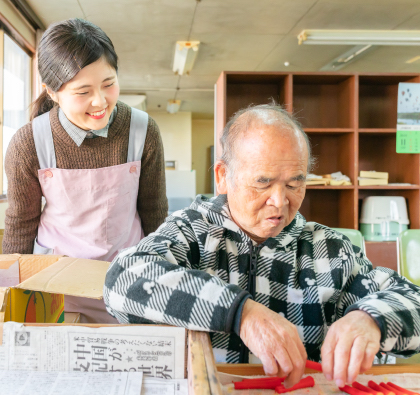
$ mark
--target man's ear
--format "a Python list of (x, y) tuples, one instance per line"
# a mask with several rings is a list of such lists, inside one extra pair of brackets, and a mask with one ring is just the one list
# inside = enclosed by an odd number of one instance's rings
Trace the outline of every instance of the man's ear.
[(219, 194), (227, 194), (227, 172), (226, 165), (223, 161), (217, 160), (214, 166), (215, 177), (217, 192)]
[(56, 93), (56, 92), (53, 91), (44, 84), (41, 86), (46, 89), (47, 93), (54, 102), (58, 103), (58, 97)]

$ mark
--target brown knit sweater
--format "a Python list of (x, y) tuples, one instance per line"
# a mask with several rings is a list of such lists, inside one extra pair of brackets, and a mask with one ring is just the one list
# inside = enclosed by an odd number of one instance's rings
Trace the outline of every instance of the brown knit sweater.
[[(3, 243), (3, 253), (32, 253), (38, 225), (40, 221), (42, 192), (37, 172), (40, 168), (33, 137), (32, 124), (28, 123), (17, 131), (10, 142), (5, 159), (5, 168), (8, 181), (8, 197), (9, 207), (6, 212), (5, 229)], [(90, 169), (108, 167), (126, 163), (127, 159), (131, 111), (130, 107), (118, 101), (117, 116), (109, 128), (108, 137), (104, 138), (85, 139), (79, 148), (60, 124), (58, 116), (58, 107), (53, 108), (50, 112), (50, 119), (56, 156), (57, 168), (68, 169)], [(142, 160), (137, 208), (145, 235), (155, 231), (167, 216), (168, 206), (166, 194), (163, 145), (158, 127), (154, 120), (149, 117), (147, 132)]]

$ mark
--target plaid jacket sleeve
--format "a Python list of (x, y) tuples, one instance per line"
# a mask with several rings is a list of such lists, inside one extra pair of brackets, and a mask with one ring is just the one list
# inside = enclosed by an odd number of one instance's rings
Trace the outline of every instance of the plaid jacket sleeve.
[(344, 240), (339, 255), (343, 262), (343, 290), (337, 308), (337, 319), (349, 312), (356, 310), (361, 310), (369, 314), (379, 326), (381, 331), (381, 350), (405, 356), (410, 356), (420, 351), (420, 288), (390, 269), (381, 267), (373, 268), (371, 263), (359, 248), (351, 245), (350, 241)]
[(243, 298), (247, 297), (248, 293), (235, 285), (226, 283), (217, 277), (198, 269), (200, 262), (200, 253), (199, 244), (190, 224), (181, 217), (170, 216), (158, 230), (142, 240), (138, 245), (127, 249), (120, 253), (111, 264), (107, 274), (104, 289), (104, 298), (108, 312), (122, 323), (135, 323), (156, 322), (174, 325), (196, 330), (232, 333), (235, 314)]

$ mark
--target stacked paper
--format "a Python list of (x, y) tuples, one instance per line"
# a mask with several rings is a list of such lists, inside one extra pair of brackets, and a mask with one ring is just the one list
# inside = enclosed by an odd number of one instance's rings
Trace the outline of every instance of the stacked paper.
[(369, 186), (384, 185), (388, 185), (389, 173), (387, 172), (365, 171), (360, 171), (360, 177), (358, 177), (360, 187), (361, 186)]

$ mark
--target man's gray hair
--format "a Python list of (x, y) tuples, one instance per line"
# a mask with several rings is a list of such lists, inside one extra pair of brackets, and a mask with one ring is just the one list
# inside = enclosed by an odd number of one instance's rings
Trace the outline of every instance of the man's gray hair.
[[(246, 131), (250, 125), (256, 121), (265, 125), (270, 125), (277, 124), (280, 128), (292, 131), (298, 130), (302, 135), (306, 141), (308, 153), (308, 166), (307, 171), (310, 172), (315, 164), (315, 160), (312, 155), (311, 145), (308, 137), (296, 119), (281, 106), (274, 103), (273, 104), (253, 105), (240, 110), (234, 114), (226, 125), (222, 133), (220, 140), (222, 147), (222, 155), (220, 158), (231, 171), (229, 172), (233, 174), (233, 168), (235, 144), (240, 134)], [(241, 116), (247, 114), (246, 118)]]

